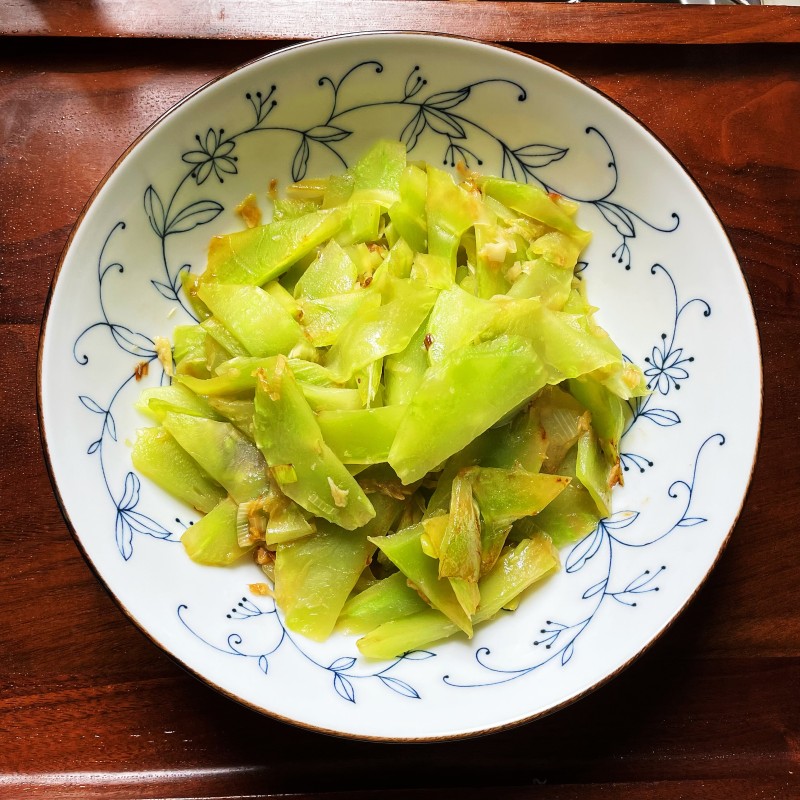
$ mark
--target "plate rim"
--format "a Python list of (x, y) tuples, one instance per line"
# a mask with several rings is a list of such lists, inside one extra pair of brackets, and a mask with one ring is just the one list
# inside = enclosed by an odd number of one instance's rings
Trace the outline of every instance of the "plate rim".
[[(723, 223), (707, 195), (680, 159), (665, 142), (634, 114), (600, 89), (550, 62), (507, 45), (458, 35), (430, 31), (385, 29), (337, 34), (287, 45), (266, 52), (213, 77), (174, 103), (145, 128), (123, 151), (96, 186), (78, 215), (61, 253), (49, 285), (39, 330), (36, 372), (36, 412), (39, 437), (47, 473), (57, 504), (71, 536), (84, 560), (105, 591), (127, 619), (174, 663), (207, 686), (231, 700), (257, 713), (306, 730), (350, 740), (389, 743), (428, 743), (463, 740), (510, 730), (553, 714), (584, 698), (617, 677), (655, 645), (695, 599), (726, 550), (749, 495), (761, 445), (764, 397), (763, 364), (760, 330), (748, 281)], [(194, 97), (215, 84), (255, 64), (292, 51), (331, 42), (360, 38), (378, 38), (390, 36), (403, 36), (446, 39), (503, 51), (522, 57), (557, 72), (597, 94), (622, 112), (662, 147), (697, 191), (714, 218), (741, 276), (755, 336), (758, 385), (758, 415), (753, 455), (740, 504), (713, 560), (688, 597), (645, 644), (627, 660), (581, 691), (546, 709), (500, 724), (440, 735), (419, 737), (372, 735), (334, 729), (292, 718), (254, 703), (220, 686), (181, 659), (144, 627), (116, 594), (89, 555), (70, 517), (60, 491), (51, 458), (44, 420), (42, 367), (52, 301), (63, 266), (78, 230), (106, 184), (134, 149), (161, 123)]]

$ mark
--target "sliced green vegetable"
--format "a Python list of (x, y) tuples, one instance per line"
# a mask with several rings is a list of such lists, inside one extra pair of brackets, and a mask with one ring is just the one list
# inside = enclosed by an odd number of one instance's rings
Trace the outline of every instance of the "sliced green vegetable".
[(160, 422), (166, 413), (171, 411), (215, 419), (223, 419), (206, 400), (198, 396), (184, 386), (178, 383), (168, 385), (149, 388), (142, 391), (136, 404), (136, 408), (153, 419)]
[[(228, 358), (240, 356), (246, 356), (250, 353), (245, 346), (230, 332), (220, 320), (212, 316), (203, 321), (200, 325), (207, 334), (205, 341), (206, 345), (206, 354), (207, 362), (210, 361), (208, 348), (209, 340), (214, 342), (224, 351), (228, 354)], [(209, 364), (209, 368), (213, 371), (214, 367)]]
[(325, 246), (295, 285), (294, 293), (297, 298), (319, 299), (352, 291), (355, 287), (358, 276), (356, 265), (339, 244), (331, 239)]
[(480, 576), (481, 554), (481, 528), (477, 509), (473, 501), (473, 493), (471, 475), (462, 471), (455, 477), (452, 487), (449, 520), (438, 548), (439, 556), (439, 577), (460, 578), (475, 584)]
[(382, 407), (368, 408), (351, 411), (320, 411), (316, 419), (326, 443), (344, 464), (374, 464), (386, 461), (391, 444), (395, 436), (401, 419), (405, 412), (405, 406), (395, 405)]
[(394, 300), (379, 307), (360, 314), (352, 319), (341, 331), (338, 339), (329, 352), (326, 365), (339, 381), (346, 381), (358, 370), (383, 357), (404, 350), (432, 307), (436, 297), (436, 291), (408, 280), (395, 279)]
[(237, 540), (237, 504), (227, 497), (201, 519), (186, 529), (181, 540), (188, 556), (198, 563), (215, 566), (225, 566), (230, 565), (249, 553), (255, 545), (241, 547)]
[(436, 562), (424, 553), (419, 539), (425, 528), (420, 524), (386, 537), (376, 537), (372, 540), (406, 577), (428, 602), (442, 613), (468, 635), (472, 636), (472, 624), (469, 617), (462, 608), (449, 582), (439, 579)]
[(427, 325), (424, 321), (414, 334), (406, 347), (401, 352), (387, 356), (384, 363), (385, 401), (388, 405), (405, 405), (409, 403), (423, 379), (429, 365), (426, 342), (427, 332)]
[(270, 467), (291, 464), (298, 478), (290, 483), (279, 483), (282, 491), (306, 510), (348, 530), (363, 526), (376, 514), (372, 505), (353, 477), (325, 443), (311, 408), (303, 395), (285, 358), (277, 357), (258, 371), (258, 384), (255, 397), (255, 426), (256, 442)]
[(361, 634), (369, 632), (386, 622), (429, 609), (428, 605), (415, 590), (409, 587), (407, 579), (400, 571), (375, 583), (347, 601), (343, 608), (336, 625), (337, 630), (352, 634)]
[(455, 184), (451, 175), (428, 165), (426, 207), (428, 250), (429, 255), (441, 257), (455, 270), (457, 253), (462, 236), (472, 226), (483, 219), (485, 214), (480, 197)]
[(460, 628), (443, 614), (435, 610), (427, 610), (385, 622), (357, 641), (357, 647), (363, 656), (375, 659), (391, 659), (409, 652), (420, 649), (454, 635)]
[(238, 504), (254, 498), (267, 491), (269, 487), (264, 459), (251, 441), (230, 423), (217, 421), (170, 412), (164, 416), (163, 426), (189, 455), (229, 492)]
[(389, 463), (405, 483), (417, 480), (467, 444), (542, 387), (545, 381), (544, 368), (532, 346), (521, 337), (501, 336), (496, 339), (464, 347), (454, 352), (427, 372), (402, 421), (389, 455)]
[(602, 517), (610, 515), (611, 488), (619, 479), (619, 464), (610, 465), (601, 448), (594, 431), (590, 428), (582, 434), (578, 442), (576, 472), (579, 479), (592, 496)]
[(228, 329), (251, 356), (268, 356), (281, 353), (288, 354), (301, 338), (302, 331), (299, 325), (283, 306), (268, 293), (256, 286), (240, 286), (206, 283), (199, 288), (199, 295), (220, 322)]
[(210, 243), (207, 269), (201, 277), (201, 283), (216, 282), (227, 284), (261, 285), (279, 276), (293, 264), (338, 232), (347, 220), (347, 214), (337, 209), (329, 211), (318, 211), (298, 218), (286, 219), (227, 235), (214, 237)]
[(390, 498), (382, 497), (376, 501), (373, 519), (358, 530), (346, 531), (324, 520), (319, 520), (317, 533), (291, 543), (277, 546), (275, 564), (275, 593), (277, 602), (284, 612), (286, 626), (315, 640), (323, 640), (330, 634), (344, 605), (375, 549), (370, 537), (383, 535), (390, 528), (400, 504)]
[(201, 512), (208, 513), (226, 496), (225, 490), (195, 461), (184, 450), (164, 428), (147, 428), (139, 431), (132, 452), (133, 465), (141, 474), (152, 480), (163, 489)]
[(479, 179), (479, 185), (485, 194), (501, 202), (506, 206), (568, 235), (573, 238), (583, 247), (589, 243), (592, 234), (579, 228), (571, 218), (558, 205), (551, 197), (540, 188), (531, 184), (521, 184), (498, 178), (489, 177)]
[(328, 347), (336, 343), (342, 331), (351, 320), (380, 307), (380, 295), (358, 291), (349, 293), (329, 296), (315, 300), (301, 298), (300, 305), (302, 312), (302, 325), (306, 336), (315, 347)]

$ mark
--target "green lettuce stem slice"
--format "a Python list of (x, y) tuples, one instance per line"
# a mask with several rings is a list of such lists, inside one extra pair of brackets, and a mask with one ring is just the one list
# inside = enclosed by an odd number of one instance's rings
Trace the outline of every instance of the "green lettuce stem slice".
[(439, 364), (428, 370), (401, 423), (389, 454), (389, 462), (405, 484), (417, 480), (465, 446), (542, 387), (546, 380), (545, 370), (533, 347), (521, 337), (504, 335), (492, 340), (464, 347), (452, 353)]
[(375, 496), (374, 515), (364, 526), (352, 531), (344, 530), (323, 520), (318, 521), (317, 533), (291, 543), (277, 546), (275, 564), (275, 600), (284, 612), (287, 627), (316, 640), (323, 640), (329, 636), (344, 605), (375, 550), (370, 538), (383, 535), (389, 530), (400, 508), (400, 501), (383, 496)]
[(319, 411), (317, 420), (325, 442), (344, 464), (374, 464), (387, 461), (390, 445), (394, 439), (401, 419), (405, 412), (405, 407), (400, 405), (383, 406), (349, 411)]
[[(475, 625), (489, 620), (533, 584), (557, 568), (559, 561), (557, 552), (548, 538), (542, 534), (503, 551), (494, 568), (479, 583), (480, 603), (473, 618)], [(391, 659), (422, 648), (456, 634), (460, 629), (443, 614), (430, 609), (384, 623), (357, 641), (357, 645), (360, 652), (366, 657), (378, 659)]]
[(251, 356), (267, 356), (290, 352), (302, 337), (302, 330), (299, 324), (271, 294), (256, 286), (238, 286), (208, 283), (200, 287), (199, 294), (218, 320), (231, 332)]
[(540, 188), (531, 184), (521, 184), (498, 178), (489, 177), (480, 179), (479, 183), (484, 193), (510, 208), (560, 231), (575, 239), (582, 248), (591, 241), (591, 234), (579, 228), (570, 216), (565, 213), (551, 197)]
[(213, 566), (229, 566), (249, 553), (255, 545), (241, 547), (238, 542), (237, 531), (237, 504), (230, 498), (226, 498), (201, 519), (186, 529), (181, 538), (182, 543), (188, 556), (197, 563)]
[(210, 512), (227, 494), (224, 488), (207, 473), (178, 443), (164, 428), (147, 428), (139, 431), (132, 453), (133, 465), (140, 473), (150, 479), (167, 492), (204, 513)]
[(397, 572), (379, 581), (348, 600), (343, 608), (336, 625), (336, 629), (349, 634), (364, 634), (391, 620), (396, 619), (426, 610), (430, 608), (414, 589), (409, 587), (407, 578), (401, 572)]
[(287, 360), (280, 355), (257, 370), (258, 382), (255, 397), (255, 428), (256, 442), (271, 469), (289, 464), (293, 469), (294, 479), (287, 481), (284, 475), (273, 471), (282, 491), (306, 510), (347, 530), (353, 530), (366, 524), (375, 514), (374, 508), (354, 478), (325, 442), (313, 412), (296, 381)]
[(162, 424), (184, 450), (230, 493), (238, 504), (254, 498), (267, 491), (269, 487), (265, 461), (253, 443), (232, 424), (171, 412), (166, 414)]
[(436, 562), (424, 553), (420, 540), (421, 535), (425, 531), (421, 523), (389, 536), (373, 538), (373, 541), (389, 559), (411, 582), (420, 593), (432, 606), (440, 611), (468, 635), (472, 636), (472, 625), (468, 615), (464, 611), (448, 581), (439, 579)]
[(336, 342), (329, 351), (326, 365), (339, 381), (347, 381), (357, 371), (377, 360), (405, 349), (433, 306), (437, 292), (433, 289), (409, 280), (393, 279), (393, 299), (379, 307), (360, 313), (343, 327)]
[(212, 239), (210, 246), (206, 271), (200, 278), (201, 283), (219, 282), (225, 284), (252, 285), (259, 286), (279, 276), (291, 266), (339, 231), (348, 219), (347, 213), (339, 208), (328, 211), (319, 211), (293, 219), (286, 219)]
[(481, 531), (478, 511), (473, 501), (473, 493), (471, 475), (466, 471), (462, 471), (455, 477), (452, 486), (449, 520), (439, 547), (439, 577), (459, 578), (469, 582), (476, 583), (480, 575), (481, 553)]

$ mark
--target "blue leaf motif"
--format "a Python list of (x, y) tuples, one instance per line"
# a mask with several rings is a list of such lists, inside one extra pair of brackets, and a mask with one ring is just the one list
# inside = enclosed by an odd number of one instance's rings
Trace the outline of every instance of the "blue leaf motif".
[(130, 526), (126, 521), (121, 513), (118, 512), (115, 523), (115, 539), (118, 549), (126, 562), (130, 559), (133, 551), (132, 544), (133, 532)]
[(633, 220), (629, 213), (623, 208), (617, 204), (611, 203), (607, 201), (597, 201), (595, 205), (609, 224), (616, 229), (619, 234), (626, 238), (631, 238), (635, 237), (635, 230)]
[(116, 425), (115, 424), (114, 418), (110, 412), (105, 415), (104, 426), (104, 430), (108, 431), (109, 436), (112, 440), (117, 441)]
[(111, 324), (110, 329), (112, 337), (117, 345), (126, 352), (132, 355), (139, 357), (151, 355), (156, 356), (153, 342), (143, 334), (135, 332), (124, 326), (116, 324)]
[(582, 598), (584, 599), (588, 599), (598, 594), (606, 588), (608, 581), (607, 577), (592, 586), (583, 593)]
[(574, 642), (570, 642), (570, 644), (562, 651), (561, 658), (561, 665), (564, 666), (570, 661), (574, 654)]
[(308, 140), (304, 134), (294, 156), (292, 164), (292, 179), (296, 182), (302, 180), (306, 175), (310, 151)]
[(425, 118), (425, 122), (437, 133), (457, 139), (466, 139), (466, 133), (462, 125), (450, 115), (445, 112), (436, 109), (423, 106), (423, 113)]
[(165, 235), (187, 232), (201, 225), (209, 223), (219, 215), (224, 209), (220, 203), (210, 200), (201, 200), (187, 206), (176, 214), (166, 228)]
[(136, 532), (151, 536), (158, 539), (166, 539), (171, 536), (171, 532), (166, 529), (151, 518), (137, 511), (130, 509), (121, 509), (121, 513), (132, 530)]
[(258, 665), (261, 670), (265, 675), (268, 674), (269, 664), (267, 657), (265, 655), (261, 655), (258, 659)]
[(678, 414), (671, 410), (654, 408), (656, 409), (649, 409), (641, 413), (640, 416), (649, 419), (656, 424), (662, 427), (670, 427), (679, 424), (681, 420)]
[(84, 395), (80, 395), (78, 399), (90, 412), (106, 415), (106, 410), (100, 407), (98, 403), (89, 397)]
[(353, 132), (332, 125), (319, 125), (305, 132), (307, 137), (319, 142), (337, 142), (348, 138)]
[(441, 92), (433, 95), (426, 100), (424, 105), (429, 108), (434, 108), (442, 110), (453, 108), (467, 100), (471, 92), (471, 87), (465, 87), (458, 90)]
[(518, 175), (518, 168), (522, 168), (516, 160), (516, 158), (510, 150), (504, 146), (502, 150), (502, 162), (501, 177), (506, 178), (510, 172), (511, 179), (516, 181), (523, 177)]
[(351, 657), (341, 657), (334, 660), (328, 667), (329, 670), (336, 672), (348, 670), (354, 666), (356, 662), (356, 659)]
[(355, 695), (353, 686), (350, 680), (343, 676), (339, 672), (335, 672), (333, 682), (335, 691), (344, 699), (352, 703), (355, 703)]
[(383, 684), (393, 691), (405, 697), (416, 699), (420, 699), (419, 693), (410, 685), (396, 678), (383, 675), (379, 675), (378, 677)]
[(603, 520), (603, 525), (610, 530), (620, 530), (629, 526), (635, 522), (638, 517), (640, 512), (627, 511), (623, 510), (615, 513), (610, 517)]
[(405, 660), (426, 660), (430, 658), (435, 657), (435, 653), (429, 651), (419, 650), (414, 650), (406, 653), (401, 657)]
[(144, 196), (144, 208), (150, 224), (156, 235), (160, 237), (164, 236), (165, 226), (165, 213), (163, 204), (157, 192), (151, 184), (146, 189)]
[(677, 523), (677, 527), (691, 527), (707, 522), (707, 518), (697, 517), (685, 517)]
[(579, 571), (598, 551), (604, 538), (603, 526), (602, 522), (594, 531), (586, 536), (573, 548), (568, 557), (566, 563), (566, 573), (572, 573)]
[(151, 283), (162, 296), (169, 301), (173, 301), (177, 299), (176, 293), (174, 288), (156, 280), (151, 280)]
[(405, 143), (408, 151), (412, 151), (418, 142), (419, 137), (426, 127), (426, 122), (422, 110), (419, 110), (406, 125), (400, 135), (400, 140)]
[(564, 158), (569, 151), (568, 148), (562, 148), (541, 144), (531, 144), (512, 151), (519, 161), (526, 166), (533, 169), (541, 168), (558, 161)]
[(139, 479), (133, 472), (129, 471), (126, 475), (124, 483), (123, 493), (122, 497), (117, 506), (119, 510), (126, 511), (135, 508), (139, 501), (141, 484)]
[(98, 439), (91, 444), (87, 450), (87, 454), (91, 455), (95, 453), (99, 448), (102, 440)]

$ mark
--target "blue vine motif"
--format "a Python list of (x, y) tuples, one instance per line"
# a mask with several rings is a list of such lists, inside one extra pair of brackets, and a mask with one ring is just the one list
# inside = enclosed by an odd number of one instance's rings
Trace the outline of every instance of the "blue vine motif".
[[(420, 65), (412, 67), (398, 91), (380, 100), (347, 103), (347, 88), (359, 73), (384, 74), (384, 64), (376, 60), (361, 61), (337, 77), (323, 75), (316, 84), (329, 95), (315, 124), (304, 128), (277, 122), (278, 86), (247, 93), (244, 98), (251, 112), (244, 126), (232, 132), (212, 125), (194, 134), (194, 141), (181, 155), (182, 170), (173, 189), (148, 184), (141, 199), (143, 212), (160, 246), (159, 275), (149, 282), (162, 298), (195, 319), (182, 291), (182, 282), (192, 265), (183, 261), (173, 264), (170, 251), (174, 238), (214, 221), (225, 209), (213, 195), (214, 187), (239, 174), (239, 144), (245, 137), (279, 132), (297, 137), (291, 163), (291, 180), (302, 181), (317, 154), (327, 154), (348, 168), (341, 145), (356, 132), (355, 113), (370, 109), (377, 114), (389, 106), (401, 110), (397, 134), (410, 153), (425, 142), (439, 146), (443, 165), (482, 166), (490, 151), (500, 159), (502, 177), (537, 184), (544, 190), (593, 207), (621, 239), (611, 256), (629, 271), (632, 260), (631, 246), (642, 226), (668, 235), (679, 227), (679, 216), (672, 212), (669, 224), (657, 226), (615, 199), (620, 179), (617, 160), (610, 142), (597, 127), (586, 127), (584, 135), (600, 142), (607, 152), (608, 185), (596, 196), (582, 198), (544, 180), (544, 168), (570, 157), (570, 148), (553, 142), (509, 142), (472, 117), (469, 103), (486, 90), (510, 91), (512, 102), (525, 103), (530, 95), (520, 83), (506, 78), (491, 78), (461, 85), (449, 90), (431, 92)], [(688, 496), (680, 518), (661, 536), (635, 544), (629, 536), (639, 515), (635, 512), (621, 512), (601, 522), (595, 531), (574, 547), (566, 562), (566, 573), (577, 574), (590, 560), (607, 559), (606, 577), (583, 592), (583, 599), (594, 603), (594, 611), (575, 623), (548, 622), (533, 646), (550, 652), (545, 659), (515, 670), (488, 665), (489, 649), (476, 652), (477, 663), (497, 677), (489, 683), (502, 683), (532, 672), (555, 658), (565, 665), (574, 656), (576, 642), (606, 601), (635, 606), (639, 598), (657, 590), (663, 566), (617, 583), (612, 571), (616, 551), (626, 547), (644, 547), (680, 528), (706, 521), (689, 515), (700, 454), (709, 442), (723, 436), (717, 433), (699, 447), (691, 480), (670, 486), (670, 498), (685, 490)], [(255, 662), (265, 676), (279, 651), (294, 650), (313, 666), (330, 677), (334, 691), (346, 702), (355, 703), (358, 681), (379, 682), (385, 689), (414, 700), (421, 696), (413, 686), (395, 675), (402, 663), (433, 658), (430, 651), (411, 651), (380, 669), (362, 666), (354, 657), (342, 656), (326, 664), (311, 657), (287, 630), (273, 603), (266, 609), (243, 597), (226, 617), (264, 632), (263, 622), (270, 621), (276, 637), (270, 646), (248, 649), (241, 633), (230, 633), (221, 646), (201, 636), (187, 621), (188, 605), (180, 604), (176, 614), (187, 630), (214, 650)], [(99, 459), (105, 487), (115, 510), (115, 540), (123, 560), (131, 559), (136, 534), (174, 542), (185, 526), (177, 519), (177, 533), (140, 511), (141, 482), (134, 472), (128, 470), (120, 486), (111, 486), (104, 458), (104, 448), (118, 439), (113, 406), (134, 377), (133, 369), (105, 403), (83, 394), (79, 402), (99, 420), (99, 432), (86, 451)], [(667, 269), (656, 263), (650, 273), (667, 275), (676, 301), (672, 334), (664, 334), (645, 360), (651, 396), (631, 403), (631, 427), (640, 417), (666, 428), (681, 422), (674, 410), (653, 407), (655, 396), (665, 397), (690, 376), (686, 365), (692, 361), (676, 343), (679, 319), (690, 304), (703, 303), (706, 317), (711, 313), (708, 303), (696, 297), (680, 306), (676, 285)], [(90, 361), (80, 346), (92, 330), (104, 330), (122, 351), (149, 366), (158, 361), (154, 341), (148, 337), (110, 318), (104, 301), (104, 285), (111, 275), (125, 272), (121, 262), (107, 263), (106, 253), (112, 238), (127, 225), (121, 220), (109, 231), (98, 256), (98, 286), (101, 320), (85, 328), (75, 340), (72, 357), (83, 367)], [(623, 468), (653, 466), (647, 457), (627, 452), (621, 455)], [(460, 685), (445, 675), (445, 682), (455, 686)], [(196, 197), (201, 186), (206, 196)]]
[(327, 665), (313, 658), (303, 649), (286, 629), (274, 603), (267, 609), (262, 609), (247, 597), (243, 597), (226, 615), (227, 619), (246, 621), (267, 617), (278, 626), (278, 639), (267, 648), (256, 648), (251, 651), (244, 645), (244, 638), (238, 631), (228, 635), (223, 646), (215, 645), (198, 633), (184, 618), (189, 606), (182, 604), (177, 607), (177, 615), (181, 622), (190, 633), (210, 647), (222, 653), (255, 661), (263, 674), (268, 676), (271, 658), (287, 643), (310, 664), (330, 674), (334, 691), (344, 700), (356, 704), (355, 681), (377, 681), (386, 688), (397, 694), (410, 699), (420, 699), (421, 695), (411, 684), (389, 673), (405, 662), (425, 660), (435, 657), (435, 653), (422, 650), (412, 651), (396, 659), (379, 670), (369, 671), (358, 670), (356, 657), (344, 656), (336, 658)]
[(567, 157), (569, 148), (547, 143), (526, 143), (516, 147), (460, 111), (482, 87), (501, 84), (514, 88), (518, 103), (528, 100), (528, 92), (518, 82), (505, 78), (490, 78), (424, 96), (427, 83), (418, 64), (407, 75), (401, 92), (387, 99), (344, 105), (341, 97), (343, 88), (355, 74), (367, 68), (382, 75), (383, 64), (375, 59), (357, 63), (337, 79), (326, 75), (319, 78), (317, 84), (331, 91), (329, 111), (321, 122), (306, 128), (270, 124), (269, 120), (278, 105), (276, 84), (265, 91), (248, 92), (245, 97), (254, 112), (251, 123), (234, 134), (213, 126), (195, 136), (196, 146), (181, 155), (188, 169), (165, 202), (153, 184), (146, 187), (143, 202), (150, 226), (160, 241), (164, 280), (151, 280), (152, 285), (167, 301), (179, 303), (189, 316), (194, 316), (181, 295), (182, 276), (192, 268), (185, 262), (175, 269), (169, 265), (167, 242), (170, 236), (186, 232), (212, 221), (225, 209), (219, 201), (206, 198), (185, 203), (178, 200), (187, 184), (203, 185), (214, 175), (220, 184), (229, 176), (238, 174), (236, 147), (242, 137), (259, 132), (280, 132), (293, 134), (299, 138), (291, 166), (292, 179), (297, 182), (306, 176), (313, 148), (321, 148), (333, 154), (345, 169), (349, 165), (336, 145), (353, 135), (344, 121), (352, 112), (389, 106), (406, 107), (411, 114), (398, 136), (412, 152), (422, 137), (427, 135), (444, 140), (443, 164), (453, 167), (461, 160), (467, 166), (485, 163), (478, 153), (474, 137), (486, 137), (500, 153), (502, 162), (501, 175), (517, 181), (535, 181), (545, 190), (594, 207), (622, 239), (611, 255), (628, 270), (631, 266), (630, 241), (636, 238), (639, 223), (664, 234), (672, 232), (679, 226), (679, 215), (671, 213), (672, 226), (659, 227), (612, 198), (620, 182), (615, 154), (606, 137), (595, 127), (586, 127), (585, 134), (599, 137), (608, 152), (611, 183), (599, 197), (577, 197), (542, 180), (539, 170)]
[(601, 608), (610, 601), (634, 608), (642, 596), (660, 591), (657, 581), (667, 568), (664, 564), (655, 569), (648, 569), (619, 585), (615, 573), (620, 559), (619, 552), (629, 548), (646, 548), (673, 534), (678, 529), (696, 526), (707, 522), (706, 518), (695, 515), (692, 509), (701, 455), (712, 442), (722, 446), (726, 441), (723, 434), (717, 433), (708, 437), (700, 446), (695, 457), (691, 475), (688, 480), (676, 480), (668, 487), (667, 494), (671, 499), (678, 500), (683, 496), (684, 502), (675, 521), (665, 529), (654, 534), (639, 523), (640, 513), (635, 511), (620, 511), (601, 521), (596, 528), (573, 547), (565, 562), (566, 574), (577, 574), (593, 559), (606, 559), (602, 578), (583, 591), (581, 599), (593, 602), (589, 612), (578, 621), (570, 623), (547, 620), (532, 643), (533, 647), (547, 651), (547, 656), (524, 666), (504, 667), (491, 664), (488, 660), (492, 653), (489, 647), (480, 647), (475, 654), (475, 660), (479, 667), (491, 673), (491, 678), (478, 682), (455, 681), (449, 674), (441, 679), (448, 685), (459, 688), (473, 688), (508, 683), (538, 670), (550, 662), (557, 661), (564, 667), (572, 658), (579, 638), (594, 620)]
[[(683, 347), (676, 344), (679, 323), (686, 310), (696, 304), (701, 307), (703, 317), (708, 318), (711, 314), (711, 308), (708, 302), (700, 298), (693, 298), (685, 302), (680, 302), (676, 284), (670, 273), (663, 265), (656, 263), (649, 269), (652, 276), (665, 275), (670, 284), (673, 298), (674, 312), (671, 333), (661, 333), (660, 343), (653, 347), (650, 355), (643, 359), (648, 366), (643, 370), (652, 394), (627, 401), (632, 414), (623, 434), (623, 439), (640, 419), (646, 419), (661, 427), (671, 427), (681, 423), (680, 416), (673, 410), (652, 405), (659, 395), (664, 399), (673, 390), (680, 390), (682, 382), (689, 378), (688, 365), (694, 361), (694, 356), (686, 355)], [(624, 451), (619, 457), (625, 473), (633, 467), (643, 473), (647, 467), (653, 467), (653, 461), (644, 455)]]
[[(104, 449), (108, 441), (117, 442), (117, 429), (112, 410), (114, 404), (120, 394), (137, 375), (132, 369), (130, 374), (118, 387), (105, 407), (87, 395), (80, 395), (79, 400), (86, 409), (101, 418), (99, 436), (88, 446), (87, 455), (97, 455), (105, 487), (116, 509), (115, 524), (115, 541), (122, 556), (126, 561), (133, 555), (133, 534), (140, 534), (163, 540), (170, 539), (172, 533), (151, 517), (137, 510), (140, 499), (141, 481), (132, 470), (126, 473), (121, 490), (117, 492), (111, 486), (104, 457)], [(89, 333), (98, 329), (107, 330), (117, 346), (126, 353), (139, 359), (141, 364), (149, 365), (157, 359), (154, 343), (150, 338), (120, 323), (112, 322), (107, 312), (103, 290), (104, 284), (110, 274), (123, 274), (125, 267), (119, 262), (106, 263), (105, 252), (114, 234), (125, 229), (124, 221), (118, 221), (108, 234), (101, 249), (98, 260), (98, 284), (99, 304), (102, 320), (86, 327), (78, 336), (73, 345), (73, 357), (80, 366), (89, 365), (88, 354), (79, 351), (79, 345)]]

